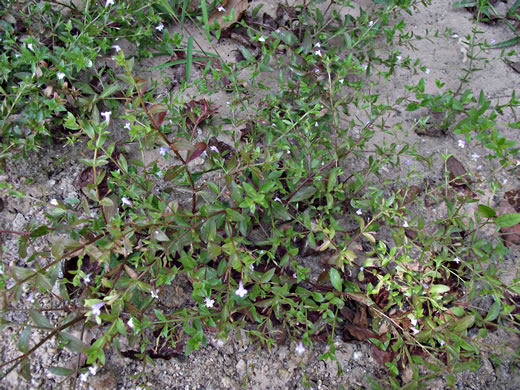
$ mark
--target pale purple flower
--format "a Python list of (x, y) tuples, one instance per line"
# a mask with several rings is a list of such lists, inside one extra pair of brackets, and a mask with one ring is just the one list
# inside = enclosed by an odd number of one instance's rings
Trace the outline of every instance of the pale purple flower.
[(89, 59), (87, 65), (89, 66), (87, 67), (92, 67), (93, 65), (93, 63), (91, 59)]
[(463, 148), (465, 147), (465, 141), (463, 140), (458, 140), (458, 147)]
[(458, 257), (456, 257), (452, 260), (456, 263), (459, 264), (461, 263), (461, 259)]
[(122, 203), (128, 206), (133, 206), (133, 204), (131, 200), (130, 200), (126, 197), (122, 197), (121, 199)]
[(90, 276), (90, 272), (88, 275), (87, 273), (83, 279), (84, 283), (88, 284), (89, 283), (91, 282)]
[(409, 227), (409, 226), (407, 221), (403, 221), (405, 222), (401, 225), (405, 228)]
[(315, 47), (320, 48), (321, 46), (320, 42), (317, 42), (315, 45)]
[(357, 210), (356, 213), (358, 215), (362, 215), (362, 209), (361, 208)]
[(88, 367), (88, 369), (91, 375), (94, 376), (96, 375), (97, 371), (97, 366), (92, 366)]
[(58, 72), (57, 75), (58, 80), (62, 80), (65, 76), (65, 73), (62, 72)]
[(219, 151), (217, 147), (213, 145), (211, 147), (210, 145), (210, 150), (216, 153), (219, 153)]
[(322, 57), (322, 54), (320, 49), (319, 49), (314, 52), (315, 54), (316, 55), (320, 57)]
[(205, 297), (204, 302), (205, 302), (205, 306), (208, 308), (210, 308), (214, 307), (214, 302), (216, 301), (208, 297)]
[(161, 156), (163, 156), (163, 157), (170, 151), (170, 147), (165, 146), (161, 146), (159, 151)]
[[(100, 310), (104, 305), (105, 304), (102, 300), (101, 302), (95, 304), (91, 306), (92, 311), (92, 315), (93, 315), (97, 316), (101, 314), (101, 310)], [(93, 375), (95, 375), (94, 373)]]
[(35, 294), (31, 292), (28, 296), (27, 299), (28, 302), (32, 304), (33, 303), (35, 302), (34, 295)]
[(130, 130), (131, 130), (131, 123), (129, 122), (125, 124), (124, 127), (125, 129)]
[(417, 319), (415, 317), (411, 317), (410, 320), (412, 325), (415, 326), (417, 325)]
[(258, 41), (263, 42), (267, 41), (266, 40), (264, 36), (260, 36), (258, 40)]
[(152, 298), (157, 299), (158, 297), (158, 290), (154, 289), (152, 289), (150, 293)]
[(239, 287), (235, 292), (235, 294), (242, 298), (246, 296), (248, 292), (247, 289), (244, 288), (243, 283), (241, 280), (239, 283)]
[(372, 27), (374, 25), (374, 21), (371, 20), (369, 23), (369, 27)]
[(296, 348), (295, 349), (296, 353), (300, 355), (303, 355), (305, 352), (305, 348), (302, 342), (300, 341)]
[(164, 29), (164, 25), (161, 21), (155, 28), (155, 29), (160, 32)]
[(410, 328), (412, 331), (414, 335), (418, 334), (420, 331), (414, 327), (410, 327)]
[(32, 43), (28, 43), (27, 46), (27, 47), (30, 51), (34, 51), (33, 48), (33, 44)]
[(280, 202), (281, 204), (281, 199), (279, 197), (275, 197), (274, 200), (276, 202)]
[(54, 206), (59, 206), (59, 204), (57, 200), (56, 199), (52, 199), (50, 202), (51, 205)]
[(115, 53), (119, 53), (121, 49), (122, 48), (118, 45), (113, 45), (112, 48), (117, 52)]
[(473, 153), (471, 157), (473, 161), (477, 161), (480, 157), (478, 154), (474, 153)]
[(127, 321), (127, 325), (132, 329), (136, 326), (135, 325), (133, 321), (133, 317), (132, 317)]
[(108, 112), (101, 112), (100, 115), (104, 117), (107, 124), (108, 125), (110, 123), (111, 113), (112, 115), (111, 111), (106, 111)]
[(439, 342), (441, 346), (445, 345), (445, 341), (444, 340), (440, 340)]
[(402, 57), (400, 56), (396, 56), (396, 62), (399, 63), (401, 61)]
[(220, 4), (217, 8), (218, 12), (226, 12), (225, 8), (221, 5)]
[(108, 6), (114, 5), (114, 0), (107, 0), (105, 6), (106, 7), (110, 7)]
[(88, 372), (88, 371), (81, 374), (80, 375), (80, 381), (82, 382), (86, 382), (88, 378), (89, 374)]

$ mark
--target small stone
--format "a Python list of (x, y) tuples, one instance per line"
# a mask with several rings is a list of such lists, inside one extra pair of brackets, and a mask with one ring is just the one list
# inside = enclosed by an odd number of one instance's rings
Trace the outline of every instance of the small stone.
[(245, 373), (245, 372), (247, 368), (246, 362), (242, 359), (240, 359), (236, 365), (236, 368), (239, 373)]

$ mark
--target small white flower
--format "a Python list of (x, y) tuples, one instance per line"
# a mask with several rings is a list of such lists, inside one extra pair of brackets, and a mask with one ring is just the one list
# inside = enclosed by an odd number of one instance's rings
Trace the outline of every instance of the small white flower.
[(490, 42), (492, 45), (496, 43), (496, 40), (495, 39), (491, 39)]
[(114, 5), (114, 0), (107, 0), (105, 6), (106, 7), (110, 7), (108, 6)]
[(344, 82), (344, 79), (340, 79), (339, 82), (341, 84), (345, 83)]
[(165, 146), (161, 146), (159, 151), (161, 156), (163, 156), (163, 157), (170, 151), (170, 147)]
[(402, 57), (400, 56), (396, 56), (397, 63), (399, 63), (401, 61)]
[(405, 228), (409, 227), (409, 226), (407, 221), (403, 221), (405, 222), (401, 225)]
[(319, 125), (317, 121), (316, 121), (314, 125), (316, 127), (320, 126)]
[(417, 319), (415, 317), (411, 317), (410, 320), (412, 325), (415, 326), (417, 325)]
[(80, 381), (82, 382), (86, 382), (88, 378), (89, 374), (88, 372), (83, 372), (85, 373), (80, 374)]
[(369, 27), (372, 27), (374, 25), (374, 21), (371, 20), (369, 23)]
[(154, 289), (152, 289), (150, 293), (152, 298), (157, 299), (158, 297), (158, 290)]
[(279, 197), (275, 197), (274, 200), (276, 202), (280, 202), (281, 204), (281, 199)]
[(16, 53), (13, 55), (17, 58), (21, 56), (21, 54), (20, 53)]
[(460, 38), (458, 37), (460, 36), (456, 33), (453, 33), (451, 36), (451, 38), (456, 39)]
[(244, 288), (243, 283), (241, 280), (239, 283), (239, 287), (235, 292), (235, 294), (242, 298), (246, 296), (248, 292), (247, 289)]
[(130, 200), (126, 197), (122, 197), (121, 200), (123, 204), (129, 206), (133, 206), (133, 204), (131, 200)]
[(112, 48), (117, 52), (115, 53), (119, 53), (121, 49), (122, 48), (118, 45), (113, 45)]
[(504, 179), (503, 182), (504, 186), (506, 183), (507, 185), (508, 179)]
[(254, 270), (254, 264), (253, 263), (249, 265), (249, 268), (252, 270)]
[(289, 150), (286, 151), (287, 154), (291, 154), (291, 151)]
[(101, 112), (100, 115), (104, 117), (107, 124), (108, 125), (110, 123), (111, 111), (106, 111), (108, 112)]
[(362, 209), (361, 208), (357, 210), (356, 213), (358, 215), (362, 215)]
[(258, 40), (258, 41), (263, 42), (267, 41), (266, 40), (264, 36), (260, 36)]
[(56, 199), (52, 199), (50, 202), (51, 205), (53, 206), (57, 206), (59, 205), (57, 200)]
[(478, 165), (476, 168), (477, 170), (481, 170), (482, 169), (482, 165)]
[(364, 272), (365, 267), (364, 269), (363, 265), (361, 268), (360, 266), (360, 272)]
[(217, 8), (218, 12), (226, 12), (226, 9), (221, 5), (220, 4)]
[(62, 80), (65, 76), (65, 73), (62, 72), (58, 72), (57, 75), (58, 80)]
[(124, 127), (125, 129), (130, 130), (131, 130), (131, 123), (129, 122), (125, 124)]
[(88, 284), (89, 283), (91, 282), (90, 276), (90, 272), (88, 275), (87, 273), (83, 279), (84, 283)]
[(211, 147), (210, 145), (210, 150), (216, 153), (219, 153), (219, 151), (217, 147), (213, 145)]
[(465, 147), (465, 141), (463, 140), (458, 140), (458, 147), (463, 148)]
[(204, 302), (205, 302), (205, 306), (208, 308), (210, 308), (214, 307), (214, 302), (216, 301), (208, 297), (205, 297)]
[(471, 157), (473, 161), (477, 161), (480, 157), (478, 154), (474, 153), (473, 153)]
[(430, 69), (428, 68), (426, 68), (425, 71), (426, 74), (430, 74)]
[(97, 366), (90, 366), (88, 369), (91, 375), (94, 376), (96, 375), (97, 371)]
[(132, 317), (127, 321), (127, 325), (132, 329), (136, 326), (135, 325), (133, 321), (133, 317)]
[[(104, 305), (105, 304), (102, 300), (101, 302), (95, 304), (91, 306), (92, 311), (92, 315), (97, 316), (101, 314), (101, 309)], [(95, 375), (95, 374), (96, 373), (92, 374)]]
[(461, 263), (461, 259), (458, 257), (456, 257), (452, 260), (456, 263), (459, 264)]
[(445, 345), (445, 341), (444, 340), (440, 340), (439, 342), (441, 346)]
[(155, 29), (160, 32), (164, 29), (164, 25), (161, 21), (155, 28)]
[(361, 64), (362, 69), (365, 70), (369, 67), (368, 66), (367, 64)]
[(32, 43), (28, 43), (27, 46), (27, 47), (30, 51), (34, 51), (33, 48), (33, 44)]
[(322, 54), (320, 49), (319, 49), (315, 51), (315, 55), (320, 56), (318, 57), (322, 57)]
[(28, 296), (27, 299), (28, 302), (32, 304), (33, 303), (35, 302), (34, 295), (35, 294), (31, 292)]
[(420, 331), (414, 327), (410, 327), (410, 328), (412, 331), (414, 335), (419, 333)]
[(295, 350), (297, 354), (302, 355), (305, 353), (305, 348), (302, 342), (300, 341), (298, 345)]
[(320, 42), (318, 42), (315, 44), (315, 48), (316, 47), (320, 48), (321, 46)]
[(162, 178), (164, 176), (164, 172), (161, 170), (160, 170), (156, 172), (156, 176), (160, 178)]
[(87, 65), (89, 66), (87, 67), (92, 67), (93, 65), (93, 63), (91, 59), (89, 59)]

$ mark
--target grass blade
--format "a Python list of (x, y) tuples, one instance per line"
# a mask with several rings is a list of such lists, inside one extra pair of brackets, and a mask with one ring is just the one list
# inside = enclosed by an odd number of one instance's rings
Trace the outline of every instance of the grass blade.
[(193, 60), (192, 54), (193, 44), (193, 38), (191, 35), (188, 39), (186, 57), (186, 82), (188, 83), (190, 79), (191, 71)]
[(202, 16), (207, 40), (210, 41), (210, 32), (208, 14), (207, 10), (206, 1), (204, 0), (201, 1), (202, 12)]
[(489, 48), (493, 49), (504, 48), (515, 45), (516, 44), (520, 42), (520, 36), (516, 36), (516, 37), (490, 46)]
[(180, 22), (181, 28), (182, 31), (183, 29), (183, 28), (186, 12), (187, 7), (189, 0), (184, 0), (182, 8), (181, 18)]

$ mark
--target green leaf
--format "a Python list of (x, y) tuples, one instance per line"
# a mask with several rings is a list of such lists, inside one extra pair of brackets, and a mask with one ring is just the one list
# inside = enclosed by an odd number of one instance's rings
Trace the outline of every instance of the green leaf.
[(468, 315), (455, 322), (453, 326), (452, 327), (452, 331), (456, 333), (461, 333), (469, 328), (474, 324), (475, 320), (475, 316), (473, 315)]
[(242, 46), (240, 46), (239, 49), (243, 56), (247, 62), (252, 63), (256, 61), (255, 57), (252, 54), (248, 49)]
[(69, 351), (77, 353), (81, 353), (86, 351), (86, 350), (90, 348), (87, 344), (83, 343), (80, 339), (76, 337), (66, 333), (60, 333), (59, 336), (60, 341), (64, 343), (65, 346)]
[(186, 82), (189, 83), (191, 74), (191, 71), (193, 60), (192, 52), (193, 48), (193, 36), (190, 36), (188, 39), (186, 57)]
[(263, 274), (261, 278), (261, 282), (264, 283), (268, 283), (272, 278), (274, 274), (275, 270), (274, 266), (273, 268)]
[(310, 186), (305, 186), (298, 190), (294, 196), (292, 197), (291, 202), (299, 202), (299, 201), (307, 199), (311, 197), (315, 194), (317, 190), (316, 187), (309, 185)]
[(63, 367), (52, 366), (47, 368), (51, 373), (58, 376), (62, 376), (66, 377), (71, 375), (76, 371), (74, 370), (69, 368)]
[(30, 234), (31, 239), (32, 238), (35, 238), (43, 236), (43, 235), (48, 234), (49, 230), (48, 226), (44, 225), (40, 225), (40, 226), (33, 230)]
[(342, 290), (342, 279), (337, 269), (333, 268), (332, 267), (329, 271), (329, 274), (330, 280), (332, 284), (335, 289), (341, 292)]
[(99, 202), (100, 205), (109, 207), (113, 207), (114, 205), (113, 201), (108, 197), (102, 198)]
[(113, 94), (119, 90), (119, 85), (115, 84), (112, 84), (105, 88), (101, 95), (99, 96), (102, 98), (106, 98)]
[(492, 305), (489, 310), (486, 317), (485, 317), (484, 321), (489, 321), (489, 322), (493, 321), (497, 318), (500, 313), (501, 308), (501, 304), (499, 300), (496, 300)]
[(485, 218), (493, 218), (496, 216), (496, 212), (491, 208), (485, 205), (479, 204), (478, 207), (478, 211), (481, 216)]
[(39, 272), (38, 271), (36, 278), (36, 285), (40, 288), (47, 291), (51, 291), (53, 287), (48, 277), (45, 275)]
[(437, 285), (433, 285), (431, 286), (429, 291), (432, 295), (436, 295), (447, 292), (450, 290), (450, 287), (446, 285), (438, 284)]
[(297, 44), (298, 43), (298, 39), (295, 34), (288, 30), (285, 30), (280, 33), (280, 37), (283, 42), (290, 46), (293, 46)]
[(451, 308), (451, 312), (456, 316), (461, 317), (465, 312), (464, 308), (459, 306), (455, 306)]
[(496, 218), (495, 222), (498, 227), (510, 227), (520, 223), (520, 213), (507, 213), (501, 215)]
[(54, 327), (44, 315), (39, 312), (35, 310), (30, 310), (29, 314), (31, 318), (35, 324), (36, 325), (41, 328), (48, 329), (54, 329)]
[(514, 38), (504, 41), (497, 43), (488, 47), (492, 48), (490, 49), (495, 49), (509, 47), (515, 45), (520, 42), (520, 35)]
[(23, 353), (27, 353), (29, 349), (29, 339), (31, 331), (31, 327), (27, 325), (21, 333), (18, 340), (17, 346), (19, 351)]

